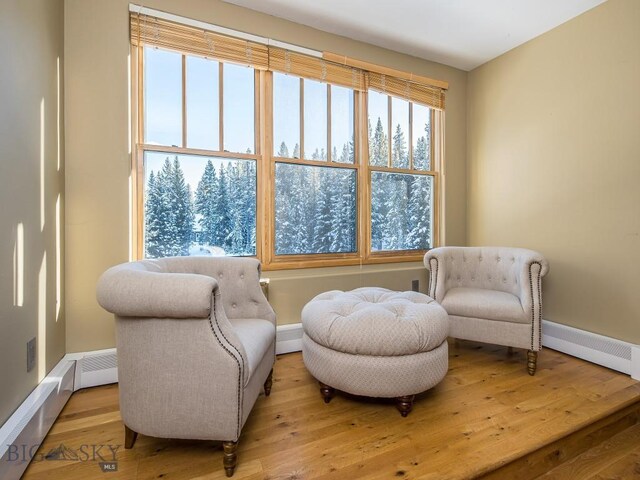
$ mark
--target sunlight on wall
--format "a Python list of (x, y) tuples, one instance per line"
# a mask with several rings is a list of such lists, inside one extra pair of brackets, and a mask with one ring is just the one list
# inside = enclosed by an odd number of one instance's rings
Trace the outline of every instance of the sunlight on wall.
[(24, 227), (23, 223), (18, 223), (16, 229), (16, 235), (13, 254), (13, 274), (14, 296), (13, 306), (22, 307), (24, 303)]
[(38, 381), (41, 381), (46, 375), (46, 317), (47, 283), (47, 268), (46, 264), (47, 258), (46, 252), (44, 252), (38, 276), (38, 335), (37, 339), (38, 373)]
[(45, 217), (45, 128), (44, 124), (45, 120), (45, 101), (42, 97), (40, 107), (40, 207), (41, 227), (41, 231), (44, 231)]
[(56, 235), (55, 239), (56, 245), (56, 323), (59, 319), (61, 306), (61, 197), (59, 193), (56, 200), (56, 216), (55, 221)]
[(57, 116), (56, 118), (57, 122), (57, 171), (60, 172), (61, 166), (61, 140), (60, 119), (61, 115), (60, 104), (60, 98), (61, 94), (60, 87), (60, 59), (61, 58), (57, 57), (57, 112), (56, 110)]
[[(135, 240), (133, 234), (134, 230), (133, 223), (133, 179), (131, 173), (129, 176), (129, 186), (128, 190), (129, 200), (128, 216), (129, 234), (128, 236), (129, 240), (129, 248), (128, 257), (129, 261), (133, 261), (134, 249), (133, 245)], [(132, 88), (128, 88), (128, 145), (130, 162), (133, 162), (132, 155), (132, 95), (131, 97)], [(129, 54), (127, 58), (127, 71), (128, 85), (131, 85), (131, 54)]]

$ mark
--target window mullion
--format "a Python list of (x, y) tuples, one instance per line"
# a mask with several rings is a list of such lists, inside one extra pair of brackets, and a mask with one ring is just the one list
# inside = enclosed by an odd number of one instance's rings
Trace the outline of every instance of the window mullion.
[(413, 165), (414, 161), (413, 156), (413, 103), (409, 101), (409, 117), (408, 140), (408, 144), (409, 166), (409, 170), (413, 170)]
[(388, 110), (387, 114), (388, 118), (387, 124), (388, 132), (388, 166), (390, 169), (393, 165), (392, 162), (393, 142), (392, 137), (393, 139), (392, 120), (392, 100), (391, 96), (387, 96), (388, 102)]
[(299, 158), (304, 160), (305, 156), (304, 139), (304, 82), (303, 78), (300, 78), (300, 149)]
[(224, 151), (224, 120), (223, 122), (224, 116), (224, 79), (224, 72), (223, 70), (224, 66), (222, 62), (218, 62), (219, 78), (219, 92), (218, 90), (219, 98), (219, 147), (220, 151)]
[(332, 163), (336, 161), (333, 157), (331, 148), (332, 146), (331, 125), (332, 121), (331, 117), (332, 113), (331, 102), (331, 85), (327, 83), (327, 162)]
[(186, 56), (182, 54), (182, 147), (185, 148), (187, 147), (187, 118), (186, 95)]

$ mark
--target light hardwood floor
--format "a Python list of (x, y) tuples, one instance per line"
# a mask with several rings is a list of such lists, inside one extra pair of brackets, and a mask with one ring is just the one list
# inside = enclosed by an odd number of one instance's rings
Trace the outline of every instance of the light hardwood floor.
[[(416, 398), (414, 408), (407, 418), (401, 417), (392, 401), (357, 398), (339, 393), (329, 404), (323, 404), (317, 384), (305, 369), (299, 352), (278, 357), (274, 371), (274, 382), (271, 397), (259, 397), (240, 438), (236, 479), (361, 479), (368, 478), (443, 479), (473, 478), (493, 472), (495, 478), (532, 478), (556, 466), (558, 456), (572, 457), (584, 452), (574, 446), (580, 442), (597, 441), (597, 432), (606, 431), (613, 435), (635, 424), (640, 406), (640, 384), (629, 377), (548, 349), (540, 352), (537, 375), (530, 377), (526, 371), (526, 351), (518, 351), (510, 357), (506, 348), (466, 342), (451, 342), (449, 372), (441, 384)], [(119, 417), (117, 384), (75, 392), (40, 448), (39, 455), (63, 445), (72, 452), (80, 450), (82, 445), (121, 445), (116, 453), (118, 472), (102, 473), (97, 460), (44, 460), (33, 462), (23, 477), (28, 480), (47, 479), (224, 479), (220, 442), (157, 439), (140, 435), (133, 449), (123, 450), (124, 430)], [(615, 412), (620, 412), (615, 423), (600, 429), (598, 422), (604, 422)], [(570, 446), (557, 446), (567, 435), (585, 433), (574, 437)], [(110, 451), (105, 446), (101, 451), (106, 461), (111, 459)], [(619, 455), (611, 464), (623, 459)]]

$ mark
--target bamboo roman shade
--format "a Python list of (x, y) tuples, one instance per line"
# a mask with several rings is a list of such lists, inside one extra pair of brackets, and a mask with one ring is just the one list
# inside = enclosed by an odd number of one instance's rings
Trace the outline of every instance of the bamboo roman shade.
[(130, 16), (131, 36), (131, 43), (136, 46), (147, 45), (175, 50), (188, 54), (192, 54), (214, 59), (236, 63), (263, 70), (268, 69), (268, 46), (263, 44), (216, 33), (199, 28), (162, 19), (155, 17), (131, 12)]
[(134, 46), (146, 45), (176, 50), (181, 52), (248, 66), (262, 70), (271, 70), (338, 85), (365, 92), (368, 88), (444, 111), (446, 83), (415, 76), (405, 73), (325, 52), (323, 57), (309, 55), (255, 41), (235, 37), (141, 13), (130, 12), (131, 42)]
[(368, 73), (369, 88), (380, 92), (386, 94), (402, 98), (409, 101), (425, 105), (435, 109), (444, 110), (445, 106), (445, 91), (441, 88), (412, 81), (384, 74), (373, 72)]
[(302, 54), (281, 48), (273, 47), (269, 47), (269, 69), (273, 71), (277, 71), (302, 77), (338, 85), (361, 91), (365, 90), (365, 73), (360, 69), (342, 65), (327, 61), (321, 58)]

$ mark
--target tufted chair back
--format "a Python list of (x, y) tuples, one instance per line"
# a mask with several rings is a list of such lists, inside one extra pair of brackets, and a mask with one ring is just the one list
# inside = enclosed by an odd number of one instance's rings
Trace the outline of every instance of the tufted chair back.
[(182, 273), (203, 275), (214, 278), (217, 282), (220, 290), (222, 302), (227, 318), (231, 319), (242, 318), (262, 318), (275, 322), (275, 314), (265, 297), (259, 285), (260, 277), (260, 263), (257, 259), (244, 258), (240, 262), (238, 258), (228, 257), (171, 257), (157, 260), (148, 260), (143, 263), (154, 263), (156, 268), (165, 273)]
[(524, 263), (539, 263), (540, 276), (544, 276), (548, 269), (547, 261), (539, 254), (528, 249), (504, 247), (441, 247), (431, 250), (425, 257), (425, 262), (430, 270), (442, 270), (434, 275), (435, 281), (429, 290), (431, 295), (435, 297), (436, 301), (442, 301), (444, 295), (449, 289), (459, 287), (475, 288), (500, 291), (512, 294), (520, 298), (525, 297), (522, 290), (531, 290), (529, 270)]

